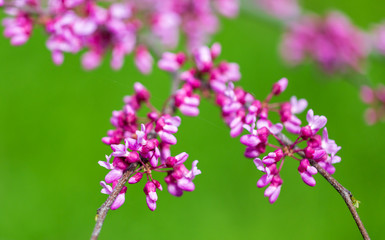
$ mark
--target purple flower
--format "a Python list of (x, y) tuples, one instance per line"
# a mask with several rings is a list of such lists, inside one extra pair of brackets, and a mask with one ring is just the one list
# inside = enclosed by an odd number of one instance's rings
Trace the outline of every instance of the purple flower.
[(156, 208), (156, 202), (158, 199), (158, 197), (156, 193), (156, 186), (152, 181), (148, 181), (145, 186), (144, 191), (146, 195), (146, 200), (148, 207), (151, 211), (154, 211)]
[(272, 204), (276, 201), (280, 193), (281, 187), (283, 182), (279, 175), (275, 175), (272, 179), (270, 183), (269, 187), (267, 187), (264, 193), (264, 196), (269, 198), (269, 202)]
[(288, 84), (288, 82), (287, 78), (283, 78), (278, 81), (278, 82), (273, 85), (272, 93), (275, 95), (279, 95), (280, 94), (284, 91), (285, 91), (286, 88)]
[(212, 60), (211, 49), (206, 46), (202, 46), (194, 51), (194, 57), (196, 65), (198, 70), (202, 72), (209, 72), (213, 64)]
[(168, 144), (175, 145), (177, 142), (177, 140), (173, 134), (177, 132), (181, 121), (180, 117), (176, 116), (177, 117), (172, 117), (168, 115), (165, 115), (160, 118), (157, 121), (155, 129), (162, 141)]
[(168, 190), (172, 195), (177, 196), (182, 196), (183, 191), (192, 191), (196, 188), (192, 181), (195, 177), (197, 175), (201, 174), (201, 171), (197, 167), (198, 160), (195, 160), (192, 165), (192, 169), (190, 171), (184, 166), (183, 162), (187, 159), (188, 155), (184, 153), (177, 155), (174, 160), (172, 157), (168, 157), (166, 164), (171, 167), (172, 165), (173, 170), (169, 172), (167, 176), (165, 177), (165, 181), (168, 186)]
[(151, 55), (145, 46), (141, 45), (136, 48), (135, 60), (135, 64), (138, 69), (144, 74), (148, 74), (152, 72), (153, 59)]
[(187, 84), (184, 84), (182, 88), (177, 91), (174, 97), (175, 101), (175, 105), (178, 107), (182, 114), (189, 116), (195, 116), (199, 115), (199, 111), (198, 107), (200, 102), (200, 98), (198, 94), (193, 94), (191, 86)]
[(342, 148), (338, 146), (337, 145), (334, 140), (329, 139), (328, 136), (327, 128), (325, 127), (323, 131), (322, 140), (321, 145), (322, 143), (322, 147), (326, 152), (328, 154), (335, 154)]
[(314, 115), (314, 113), (312, 109), (310, 109), (307, 114), (306, 118), (309, 124), (309, 125), (306, 126), (301, 128), (301, 137), (305, 139), (305, 140), (314, 135), (322, 128), (326, 125), (327, 120), (325, 116), (322, 116)]
[(110, 163), (111, 155), (110, 156), (106, 155), (106, 159), (105, 163), (104, 161), (99, 161), (98, 164), (103, 167), (110, 170), (113, 169), (113, 164)]
[(130, 179), (128, 181), (129, 184), (133, 184), (137, 183), (142, 179), (143, 175), (143, 173), (141, 172), (139, 172), (134, 175), (135, 176), (130, 177)]
[(162, 58), (159, 60), (158, 65), (159, 68), (165, 71), (171, 72), (175, 72), (179, 70), (186, 60), (186, 57), (184, 53), (178, 53), (176, 54), (168, 52), (166, 52), (162, 54)]
[(33, 21), (31, 17), (26, 13), (22, 11), (15, 8), (12, 8), (8, 9), (7, 13), (11, 15), (13, 17), (5, 18), (2, 23), (5, 28), (4, 33), (5, 37), (10, 38), (11, 40), (11, 44), (16, 46), (21, 45), (28, 41), (29, 38), (31, 34), (33, 26)]
[(302, 124), (301, 120), (296, 117), (295, 114), (298, 114), (302, 112), (306, 109), (307, 105), (307, 101), (304, 99), (297, 100), (296, 96), (292, 96), (290, 100), (290, 103), (283, 103), (281, 106), (280, 114), (281, 116), (281, 120), (283, 123), (286, 129), (291, 133), (295, 134), (299, 134), (301, 129), (300, 125)]
[(117, 157), (126, 157), (128, 156), (130, 152), (128, 151), (128, 147), (129, 143), (127, 139), (125, 141), (125, 145), (121, 144), (116, 145), (112, 144), (111, 147), (111, 148), (113, 151), (112, 156)]
[(299, 174), (300, 172), (301, 177), (304, 182), (305, 183), (310, 186), (315, 186), (316, 184), (316, 182), (312, 175), (313, 175), (317, 174), (317, 170), (315, 167), (311, 166), (308, 160), (309, 159), (302, 159), (298, 168)]
[(361, 71), (365, 60), (368, 54), (368, 43), (364, 33), (351, 24), (348, 18), (339, 12), (332, 12), (323, 17), (311, 15), (305, 16), (291, 24), (288, 31), (284, 36), (281, 46), (283, 58), (290, 64), (297, 64), (304, 60), (305, 56), (309, 56), (321, 66), (323, 70), (329, 73), (336, 72), (343, 72), (347, 69), (352, 69), (356, 71)]

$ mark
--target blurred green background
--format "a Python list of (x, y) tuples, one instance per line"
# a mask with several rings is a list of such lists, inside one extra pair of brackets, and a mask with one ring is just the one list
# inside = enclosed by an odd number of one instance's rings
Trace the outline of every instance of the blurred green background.
[[(8, 39), (0, 38), (1, 57), (0, 106), (0, 239), (88, 239), (93, 229), (96, 210), (106, 199), (106, 195), (100, 193), (100, 182), (108, 171), (96, 163), (112, 151), (100, 141), (111, 126), (109, 122), (112, 110), (121, 109), (123, 96), (131, 94), (133, 82), (140, 81), (151, 90), (153, 104), (160, 107), (169, 93), (170, 80), (166, 73), (156, 70), (149, 76), (143, 76), (134, 68), (132, 57), (127, 57), (125, 67), (119, 72), (112, 71), (107, 60), (99, 69), (89, 72), (81, 70), (79, 56), (66, 55), (63, 66), (55, 66), (45, 45), (45, 35), (39, 29), (25, 46), (11, 47)], [(147, 208), (143, 191), (144, 182), (128, 186), (125, 204), (118, 211), (109, 212), (99, 239), (360, 239), (361, 235), (341, 197), (320, 175), (316, 176), (317, 184), (313, 189), (303, 183), (297, 171), (298, 164), (294, 161), (286, 161), (282, 174), (284, 185), (276, 203), (271, 206), (255, 184), (261, 175), (250, 160), (243, 157), (244, 147), (238, 140), (229, 138), (229, 131), (219, 117), (219, 110), (206, 101), (202, 101), (200, 115), (196, 118), (182, 117), (182, 124), (177, 134), (178, 143), (173, 149), (174, 155), (183, 151), (190, 153), (189, 162), (198, 158), (202, 174), (195, 179), (196, 190), (177, 199), (165, 191), (160, 192), (156, 212), (150, 212)], [(363, 120), (364, 104), (360, 101), (357, 90), (342, 78), (325, 76), (311, 63), (292, 69), (282, 63), (277, 51), (282, 29), (251, 14), (242, 14), (235, 20), (223, 19), (221, 31), (213, 38), (223, 45), (222, 59), (239, 63), (243, 77), (240, 85), (260, 98), (265, 97), (274, 82), (285, 75), (289, 80), (289, 87), (279, 99), (284, 101), (293, 95), (307, 99), (316, 114), (327, 115), (329, 135), (341, 147), (342, 162), (336, 165), (337, 170), (334, 176), (362, 202), (358, 211), (372, 239), (385, 239), (384, 224), (384, 190), (385, 159), (383, 151), (385, 140), (385, 123), (368, 127)], [(344, 11), (356, 24), (364, 29), (384, 19), (383, 10), (376, 0), (360, 1), (346, 1), (319, 0), (302, 2), (305, 8), (321, 13), (334, 8)], [(374, 81), (385, 82), (385, 59), (370, 59), (370, 76)], [(160, 181), (164, 175), (157, 175)]]

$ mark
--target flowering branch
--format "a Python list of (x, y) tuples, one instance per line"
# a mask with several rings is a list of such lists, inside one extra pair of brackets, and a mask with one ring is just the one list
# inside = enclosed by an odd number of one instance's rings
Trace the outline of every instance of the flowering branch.
[(111, 207), (111, 206), (114, 202), (125, 185), (130, 177), (132, 175), (138, 164), (136, 163), (132, 163), (123, 174), (123, 175), (120, 179), (117, 185), (107, 199), (97, 211), (96, 219), (96, 223), (94, 229), (92, 233), (91, 240), (96, 240), (98, 237), (102, 227), (107, 214)]
[[(126, 169), (111, 193), (107, 199), (103, 204), (97, 211), (95, 228), (92, 233), (91, 240), (96, 240), (98, 237), (109, 209), (110, 209), (113, 204), (117, 199), (122, 192), (123, 188), (125, 188), (125, 185), (129, 180), (131, 176), (134, 172), (138, 165), (138, 161), (130, 164)], [(180, 81), (179, 76), (179, 72), (174, 72), (176, 73), (171, 73), (172, 79), (171, 88), (171, 92), (170, 98), (166, 100), (164, 110), (163, 108), (162, 114), (167, 115), (173, 115), (176, 109), (174, 105), (174, 100), (172, 97), (178, 89)], [(156, 139), (157, 135), (156, 131), (152, 131), (147, 134), (147, 139)], [(137, 94), (140, 95), (144, 95), (148, 96), (147, 90), (143, 89), (140, 89)], [(143, 159), (140, 156), (140, 161), (142, 164), (149, 160)], [(135, 179), (136, 174), (132, 179)], [(148, 101), (147, 104), (151, 105)], [(128, 183), (134, 183), (133, 181)]]
[[(319, 173), (331, 184), (341, 196), (344, 200), (350, 211), (356, 223), (356, 224), (365, 240), (369, 240), (370, 238), (358, 214), (357, 210), (359, 201), (356, 200), (353, 196), (351, 192), (342, 185), (334, 178), (323, 168), (314, 160), (313, 159), (309, 159), (310, 164), (316, 168), (318, 172)], [(283, 134), (279, 134), (278, 136), (285, 145), (291, 145), (293, 144), (291, 140)], [(302, 152), (298, 152), (301, 156), (305, 158), (305, 154)]]
[[(221, 49), (219, 44), (214, 44), (211, 49), (203, 46), (193, 53), (194, 68), (181, 73), (180, 77), (183, 81), (183, 86), (177, 93), (174, 99), (187, 104), (192, 102), (188, 98), (193, 96), (192, 90), (201, 91), (202, 95), (208, 90), (215, 95), (216, 103), (221, 109), (223, 119), (230, 128), (230, 137), (238, 137), (245, 128), (250, 132), (239, 139), (246, 146), (245, 157), (253, 159), (257, 169), (265, 173), (256, 184), (260, 188), (268, 186), (265, 191), (265, 196), (269, 198), (270, 203), (275, 203), (280, 193), (283, 181), (279, 175), (285, 159), (289, 157), (299, 162), (298, 171), (304, 183), (310, 186), (315, 186), (316, 182), (312, 175), (319, 173), (342, 195), (364, 239), (370, 239), (356, 211), (359, 202), (355, 200), (350, 192), (331, 176), (335, 171), (333, 164), (340, 162), (341, 158), (335, 154), (341, 149), (333, 140), (329, 139), (327, 129), (323, 129), (322, 136), (317, 134), (326, 124), (327, 120), (325, 116), (314, 115), (313, 109), (309, 110), (306, 117), (308, 125), (301, 127), (301, 120), (295, 116), (307, 108), (307, 101), (293, 96), (289, 102), (277, 103), (270, 103), (273, 97), (281, 94), (287, 88), (288, 80), (283, 78), (273, 85), (271, 93), (262, 101), (257, 100), (249, 93), (239, 87), (235, 88), (234, 83), (240, 79), (239, 68), (237, 64), (224, 62), (215, 65), (214, 61), (220, 53)], [(159, 64), (164, 71), (176, 72), (175, 68), (169, 67), (175, 65), (176, 54), (172, 59), (168, 55), (159, 62), (170, 64)], [(269, 118), (269, 112), (279, 113), (281, 123), (273, 124)], [(297, 135), (294, 143), (282, 133), (283, 127), (290, 133)], [(179, 107), (180, 103), (176, 105), (184, 115), (194, 116), (197, 111), (183, 112), (184, 107)], [(258, 157), (265, 153), (267, 147), (277, 149), (261, 159)], [(273, 136), (278, 142), (281, 147), (271, 144), (268, 136)], [(306, 142), (307, 147), (303, 146)]]

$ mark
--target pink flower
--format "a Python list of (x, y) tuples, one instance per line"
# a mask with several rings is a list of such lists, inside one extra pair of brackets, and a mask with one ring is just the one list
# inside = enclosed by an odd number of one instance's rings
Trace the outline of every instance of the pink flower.
[(194, 57), (196, 65), (198, 70), (204, 72), (208, 72), (211, 68), (213, 64), (212, 60), (211, 51), (207, 46), (202, 46), (194, 51)]
[(163, 142), (168, 144), (175, 145), (177, 142), (177, 140), (173, 134), (177, 132), (180, 125), (181, 121), (180, 117), (173, 117), (166, 115), (165, 115), (158, 119), (156, 124), (155, 131), (156, 131)]
[(141, 178), (142, 180), (143, 174), (142, 172), (139, 172), (134, 175), (135, 176), (130, 177), (130, 179), (128, 181), (129, 184), (134, 184), (140, 182)]
[(280, 79), (277, 83), (276, 82), (273, 86), (272, 92), (274, 95), (278, 95), (282, 93), (286, 88), (288, 84), (288, 80), (285, 78)]
[(298, 99), (294, 96), (290, 98), (290, 103), (283, 103), (281, 106), (280, 114), (281, 116), (281, 120), (284, 124), (285, 128), (291, 133), (295, 134), (299, 134), (301, 129), (300, 125), (302, 124), (301, 120), (296, 117), (295, 114), (298, 114), (302, 112), (306, 109), (307, 105), (307, 101), (304, 99), (296, 100)]
[(327, 120), (326, 117), (322, 116), (314, 115), (314, 113), (312, 109), (310, 109), (307, 114), (306, 118), (309, 124), (309, 125), (306, 126), (301, 128), (301, 137), (305, 139), (307, 139), (317, 133), (319, 129), (323, 128), (326, 124)]
[(33, 26), (33, 21), (31, 17), (26, 13), (22, 11), (15, 8), (10, 8), (12, 9), (8, 9), (8, 14), (10, 14), (14, 17), (5, 18), (2, 23), (5, 28), (4, 33), (5, 37), (6, 37), (11, 39), (11, 44), (17, 46), (17, 45), (21, 45), (28, 41), (29, 38), (31, 34)]
[(186, 84), (183, 87), (177, 91), (174, 97), (176, 107), (180, 110), (182, 114), (189, 116), (195, 116), (199, 115), (199, 111), (198, 107), (200, 102), (200, 98), (198, 94), (193, 94), (193, 91), (190, 85)]
[(272, 204), (276, 201), (280, 193), (281, 187), (283, 182), (279, 175), (275, 175), (272, 179), (270, 183), (269, 187), (267, 187), (264, 193), (264, 196), (269, 198), (269, 202)]
[(154, 211), (156, 208), (156, 202), (158, 199), (158, 197), (156, 193), (156, 188), (157, 188), (155, 184), (151, 181), (148, 181), (145, 186), (144, 191), (146, 195), (146, 200), (148, 207), (151, 211)]
[(311, 176), (317, 174), (317, 170), (315, 167), (311, 166), (310, 165), (309, 161), (307, 159), (303, 159), (300, 163), (298, 170), (304, 182), (305, 183), (310, 186), (315, 186), (316, 184), (316, 182), (315, 179)]
[(169, 157), (167, 161), (168, 166), (173, 167), (173, 170), (169, 172), (165, 179), (168, 186), (168, 191), (173, 195), (178, 197), (183, 195), (183, 191), (192, 191), (196, 188), (192, 181), (195, 177), (197, 175), (201, 174), (201, 171), (197, 167), (198, 160), (195, 160), (192, 165), (192, 169), (190, 171), (184, 166), (183, 162), (187, 159), (188, 155), (183, 153), (175, 157), (176, 158)]
[(144, 74), (148, 74), (152, 72), (153, 59), (151, 55), (145, 46), (141, 45), (136, 48), (135, 61), (136, 67)]
[(323, 18), (316, 16), (306, 16), (290, 25), (288, 30), (284, 37), (281, 45), (282, 55), (287, 62), (293, 64), (297, 64), (305, 59), (303, 58), (307, 55), (321, 66), (323, 70), (329, 73), (336, 72), (343, 72), (347, 69), (351, 69), (358, 71), (362, 71), (362, 65), (368, 54), (368, 42), (364, 34), (358, 29), (350, 23), (349, 19), (340, 13), (336, 12), (331, 12)]
[(158, 65), (159, 68), (165, 71), (171, 72), (175, 72), (179, 70), (180, 68), (184, 63), (186, 59), (186, 57), (184, 53), (179, 53), (175, 54), (168, 52), (166, 52), (162, 54), (162, 58), (159, 60)]

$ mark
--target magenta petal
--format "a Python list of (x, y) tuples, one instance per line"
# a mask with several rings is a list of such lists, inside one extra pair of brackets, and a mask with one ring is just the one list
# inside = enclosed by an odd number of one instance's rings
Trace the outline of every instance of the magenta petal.
[(263, 163), (267, 165), (270, 165), (276, 162), (276, 154), (273, 152), (272, 152), (267, 155), (269, 156), (265, 156), (262, 160)]
[(327, 122), (327, 118), (324, 116), (320, 116), (320, 117), (316, 119), (312, 125), (312, 129), (319, 129), (325, 126)]
[(184, 103), (188, 105), (194, 106), (198, 106), (200, 102), (201, 101), (197, 98), (193, 97), (185, 97), (184, 99)]
[(169, 124), (173, 125), (174, 126), (179, 127), (181, 123), (181, 118), (178, 116), (174, 116), (176, 117), (172, 117), (170, 118), (165, 120), (166, 123)]
[(174, 157), (178, 160), (177, 164), (181, 164), (185, 162), (187, 159), (189, 155), (185, 152), (183, 152), (179, 154)]
[(148, 208), (152, 211), (154, 211), (156, 208), (156, 201), (150, 200), (152, 199), (148, 196), (146, 197), (146, 201)]
[(257, 168), (259, 170), (263, 172), (265, 172), (265, 168), (263, 163), (262, 162), (259, 158), (255, 158), (253, 161)]
[(171, 145), (175, 145), (177, 142), (177, 140), (175, 136), (169, 133), (162, 131), (161, 130), (158, 134), (163, 142), (164, 142)]
[(183, 113), (182, 114), (189, 116), (195, 116), (199, 115), (199, 109), (197, 107), (193, 107), (185, 104), (181, 104), (183, 105), (179, 106), (179, 110)]
[(309, 124), (313, 121), (314, 113), (312, 109), (309, 109), (307, 114), (306, 118)]
[(331, 163), (333, 164), (341, 162), (341, 157), (340, 157), (336, 155), (332, 155), (331, 159)]
[(112, 169), (113, 168), (112, 164), (109, 163), (104, 161), (98, 161), (98, 164), (103, 167), (107, 169)]
[(163, 130), (169, 133), (175, 133), (179, 130), (178, 129), (176, 126), (172, 125), (165, 125), (163, 128)]
[(279, 124), (272, 125), (269, 129), (271, 133), (275, 135), (281, 132), (283, 128), (282, 124), (278, 123)]
[(154, 154), (150, 159), (150, 162), (152, 167), (156, 167), (158, 165), (159, 157)]
[(149, 191), (148, 196), (152, 201), (156, 202), (158, 200), (158, 196), (157, 196), (156, 192), (150, 192)]
[(269, 188), (268, 186), (264, 192), (264, 196), (266, 197), (270, 197), (274, 192), (277, 188), (276, 186), (270, 185)]
[(130, 177), (130, 179), (128, 181), (129, 184), (133, 184), (137, 183), (142, 179), (143, 175), (143, 173), (141, 172), (139, 172), (134, 175), (135, 176)]
[(242, 133), (243, 129), (243, 125), (241, 123), (239, 124), (233, 128), (231, 129), (230, 134), (231, 137), (236, 137), (240, 135)]
[(115, 210), (122, 206), (125, 201), (125, 193), (120, 193), (115, 200), (111, 206), (111, 210)]
[(110, 171), (105, 177), (105, 181), (108, 183), (112, 183), (112, 182), (120, 179), (123, 173), (123, 171), (122, 170), (114, 169)]
[(269, 178), (267, 174), (263, 175), (257, 182), (257, 187), (261, 188), (264, 187), (270, 183), (272, 179), (270, 176)]
[(108, 186), (104, 181), (101, 181), (100, 184), (103, 188), (102, 187), (101, 193), (105, 194), (109, 194), (107, 195), (111, 194), (112, 190), (112, 188), (109, 184)]
[(318, 173), (317, 169), (315, 167), (311, 166), (310, 166), (308, 167), (307, 167), (306, 171), (312, 175), (314, 175)]
[(177, 185), (179, 188), (185, 191), (192, 191), (196, 188), (195, 187), (194, 183), (190, 180), (186, 178), (181, 178), (183, 179), (178, 180)]
[(250, 147), (258, 145), (261, 141), (260, 140), (257, 136), (248, 134), (249, 135), (245, 135), (240, 138), (240, 142), (245, 145)]
[(175, 196), (179, 197), (183, 195), (183, 191), (175, 184), (174, 183), (170, 183), (169, 185), (168, 183), (168, 189), (169, 193)]
[(296, 100), (298, 99), (294, 96), (292, 96), (290, 100), (290, 103), (292, 107), (291, 112), (294, 114), (298, 114), (304, 111), (306, 108), (308, 104), (306, 100), (304, 99)]
[(278, 188), (277, 186), (277, 189), (273, 192), (269, 198), (269, 202), (272, 204), (276, 201), (280, 193), (281, 187), (280, 185)]
[(256, 150), (252, 148), (246, 148), (246, 150), (244, 154), (245, 157), (250, 158), (255, 158), (259, 156), (260, 154), (261, 153)]
[(318, 159), (322, 158), (326, 153), (326, 151), (322, 149), (318, 150), (319, 149), (315, 150), (315, 151), (313, 155), (313, 159), (317, 160)]
[(287, 131), (294, 134), (299, 134), (301, 129), (301, 127), (292, 123), (293, 122), (287, 121), (289, 122), (285, 122), (284, 125)]
[(187, 178), (191, 180), (193, 180), (195, 177), (196, 176), (200, 174), (201, 174), (201, 170), (200, 170), (197, 168), (198, 160), (194, 160), (192, 164), (192, 168), (191, 171), (190, 171), (184, 176)]
[(301, 172), (301, 177), (305, 184), (309, 185), (310, 186), (314, 186), (316, 185), (316, 181), (315, 180), (310, 173), (306, 172), (302, 173)]

